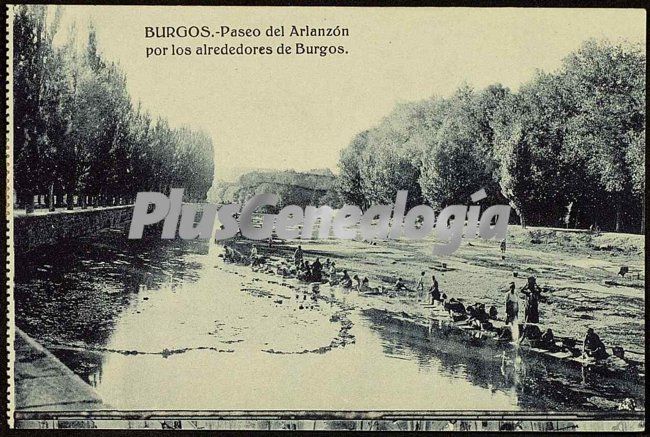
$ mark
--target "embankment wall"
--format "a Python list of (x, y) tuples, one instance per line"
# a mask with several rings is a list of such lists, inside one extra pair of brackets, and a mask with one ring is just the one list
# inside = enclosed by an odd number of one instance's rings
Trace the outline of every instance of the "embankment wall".
[(62, 240), (87, 235), (105, 228), (114, 227), (131, 220), (133, 205), (92, 209), (81, 209), (70, 211), (59, 211), (43, 214), (18, 215), (14, 217), (14, 243), (15, 251), (19, 253), (27, 252), (40, 246), (54, 244)]

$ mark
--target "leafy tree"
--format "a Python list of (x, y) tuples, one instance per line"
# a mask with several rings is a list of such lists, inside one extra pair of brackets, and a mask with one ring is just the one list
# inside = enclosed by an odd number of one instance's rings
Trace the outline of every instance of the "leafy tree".
[(56, 9), (56, 16), (51, 25), (47, 25), (47, 7), (42, 5), (19, 5), (15, 7), (14, 24), (13, 80), (14, 84), (13, 102), (14, 106), (14, 182), (20, 202), (24, 204), (29, 212), (33, 209), (34, 197), (53, 176), (52, 150), (49, 135), (57, 131), (59, 121), (57, 117), (56, 96), (60, 89), (49, 82), (48, 78), (60, 69), (60, 63), (52, 47), (52, 40), (57, 30), (60, 19), (60, 9)]
[(567, 140), (575, 150), (582, 151), (588, 158), (588, 170), (598, 178), (603, 189), (614, 204), (615, 212), (615, 230), (620, 231), (623, 225), (623, 210), (627, 195), (631, 192), (632, 176), (627, 158), (629, 149), (633, 146), (633, 142), (645, 128), (645, 57), (640, 47), (623, 43), (589, 40), (581, 48), (567, 57), (564, 62), (563, 74), (573, 93), (577, 108), (577, 114), (569, 120), (569, 132)]
[(418, 132), (427, 125), (427, 113), (432, 101), (423, 101), (413, 103), (398, 105), (393, 112), (382, 121), (379, 126), (369, 131), (368, 136), (368, 144), (361, 154), (360, 160), (361, 192), (366, 203), (358, 206), (366, 207), (372, 204), (389, 204), (393, 202), (398, 190), (407, 190), (409, 194), (407, 202), (407, 208), (422, 203), (422, 194), (419, 182), (420, 172), (421, 146), (417, 140)]
[(337, 179), (337, 189), (343, 202), (361, 207), (367, 206), (367, 202), (362, 191), (362, 187), (361, 168), (362, 164), (361, 160), (362, 154), (368, 144), (369, 131), (365, 131), (356, 135), (349, 146), (341, 151), (339, 162), (339, 167), (340, 173)]
[(173, 187), (185, 187), (188, 199), (204, 200), (212, 182), (214, 169), (212, 142), (206, 134), (185, 127), (171, 128), (166, 120), (160, 119), (153, 123), (150, 115), (138, 104), (134, 106), (127, 91), (126, 78), (118, 65), (105, 59), (100, 51), (95, 29), (90, 26), (84, 52), (78, 52), (76, 26), (71, 28), (67, 41), (61, 47), (54, 47), (53, 42), (64, 8), (56, 6), (52, 19), (48, 19), (49, 6), (16, 6), (14, 19), (14, 176), (19, 201), (31, 212), (35, 194), (47, 193), (51, 209), (65, 195), (69, 209), (73, 209), (75, 197), (82, 206), (114, 204), (132, 201), (139, 190), (154, 190), (168, 192)]
[(504, 195), (510, 202), (525, 226), (526, 220), (536, 224), (556, 225), (564, 214), (566, 205), (572, 202), (577, 202), (579, 197), (584, 195), (584, 186), (575, 186), (572, 175), (580, 174), (581, 159), (579, 155), (572, 153), (565, 144), (566, 130), (566, 119), (574, 112), (571, 100), (567, 96), (561, 82), (553, 75), (539, 73), (533, 81), (523, 86), (519, 93), (501, 108), (501, 113), (494, 120), (496, 132), (494, 149), (501, 163), (500, 184)]
[(626, 141), (629, 145), (626, 154), (626, 160), (630, 170), (633, 193), (639, 197), (641, 201), (641, 214), (640, 233), (645, 233), (645, 158), (646, 154), (645, 143), (645, 129), (639, 132), (630, 132), (629, 137)]
[(466, 86), (458, 90), (454, 96), (446, 101), (439, 114), (441, 122), (435, 131), (430, 133), (423, 156), (420, 183), (425, 197), (430, 204), (439, 209), (450, 204), (466, 203), (473, 192), (483, 188), (494, 196), (498, 192), (494, 178), (496, 165), (492, 150), (493, 134), (491, 124), (491, 120), (502, 99), (507, 95), (507, 91), (498, 85), (478, 94)]

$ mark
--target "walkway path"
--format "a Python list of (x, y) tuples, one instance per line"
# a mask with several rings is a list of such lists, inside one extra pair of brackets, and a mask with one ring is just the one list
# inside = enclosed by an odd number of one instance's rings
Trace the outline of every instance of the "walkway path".
[(108, 206), (98, 207), (94, 207), (90, 206), (86, 208), (83, 208), (79, 206), (75, 206), (74, 210), (68, 210), (67, 207), (58, 207), (53, 211), (51, 211), (47, 208), (37, 208), (31, 213), (27, 214), (25, 208), (15, 209), (14, 208), (13, 213), (14, 217), (31, 216), (40, 216), (54, 214), (62, 214), (60, 213), (68, 214), (73, 213), (95, 211), (117, 209), (126, 207), (134, 205), (132, 204), (126, 204), (122, 205)]
[(15, 346), (16, 359), (14, 364), (16, 389), (15, 393), (16, 411), (68, 411), (97, 409), (106, 408), (93, 388), (75, 374), (53, 355), (37, 342), (19, 329), (16, 329)]

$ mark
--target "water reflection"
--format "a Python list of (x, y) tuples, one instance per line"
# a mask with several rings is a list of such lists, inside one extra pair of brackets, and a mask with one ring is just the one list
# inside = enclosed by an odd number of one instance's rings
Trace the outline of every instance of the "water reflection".
[(468, 336), (446, 323), (433, 320), (428, 327), (378, 310), (358, 310), (360, 296), (324, 289), (322, 299), (313, 302), (300, 288), (290, 288), (276, 277), (250, 272), (250, 268), (224, 264), (217, 256), (222, 248), (199, 241), (166, 241), (155, 238), (125, 241), (122, 230), (109, 230), (96, 237), (82, 238), (16, 260), (16, 313), (19, 326), (51, 349), (65, 364), (96, 388), (108, 403), (117, 408), (136, 409), (462, 409), (504, 410), (595, 409), (585, 400), (594, 394), (617, 397), (629, 392), (632, 383), (596, 388), (584, 381), (580, 369), (570, 369), (513, 351), (510, 347), (486, 347), (484, 338)]
[(385, 355), (416, 360), (422, 369), (432, 369), (450, 377), (462, 379), (491, 391), (499, 390), (515, 397), (519, 407), (526, 410), (598, 410), (599, 406), (587, 400), (594, 396), (606, 398), (620, 399), (630, 396), (643, 398), (638, 381), (615, 377), (610, 380), (592, 372), (586, 367), (568, 363), (522, 350), (515, 349), (508, 344), (500, 344), (468, 335), (447, 323), (435, 320), (427, 327), (382, 311), (364, 310), (365, 317), (372, 322), (371, 329), (381, 337)]
[(20, 326), (35, 337), (49, 342), (97, 346), (106, 346), (115, 326), (116, 321), (135, 295), (143, 290), (160, 288), (164, 283), (176, 283), (196, 280), (198, 264), (184, 258), (187, 253), (208, 254), (208, 243), (196, 241), (189, 242), (181, 241), (167, 242), (149, 238), (138, 240), (125, 240), (121, 230), (110, 230), (100, 233), (99, 237), (86, 237), (51, 246), (44, 250), (35, 251), (16, 259), (16, 285), (15, 289), (16, 307), (16, 317)]

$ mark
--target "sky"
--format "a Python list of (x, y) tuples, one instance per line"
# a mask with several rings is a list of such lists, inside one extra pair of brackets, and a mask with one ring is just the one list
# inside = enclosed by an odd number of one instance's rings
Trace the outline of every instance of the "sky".
[[(399, 103), (427, 98), (435, 95), (448, 96), (464, 82), (478, 89), (494, 83), (500, 83), (514, 90), (533, 77), (536, 70), (553, 71), (560, 66), (562, 58), (592, 37), (645, 43), (645, 11), (608, 9), (428, 8), (266, 8), (241, 7), (66, 6), (63, 24), (76, 20), (78, 28), (84, 28), (91, 19), (97, 31), (100, 49), (107, 59), (117, 61), (126, 73), (130, 95), (153, 114), (166, 117), (173, 126), (185, 125), (206, 131), (214, 140), (217, 177), (230, 175), (234, 169), (250, 168), (307, 170), (317, 168), (331, 168), (335, 173), (340, 150), (347, 146), (355, 134), (376, 125)], [(350, 30), (346, 38), (264, 38), (145, 39), (145, 26), (177, 26), (206, 25), (216, 30), (223, 25), (233, 28), (280, 26), (342, 27)], [(233, 56), (163, 56), (146, 58), (146, 47), (180, 45), (276, 45), (282, 42), (343, 45), (348, 53), (336, 56), (286, 55), (237, 57)]]

